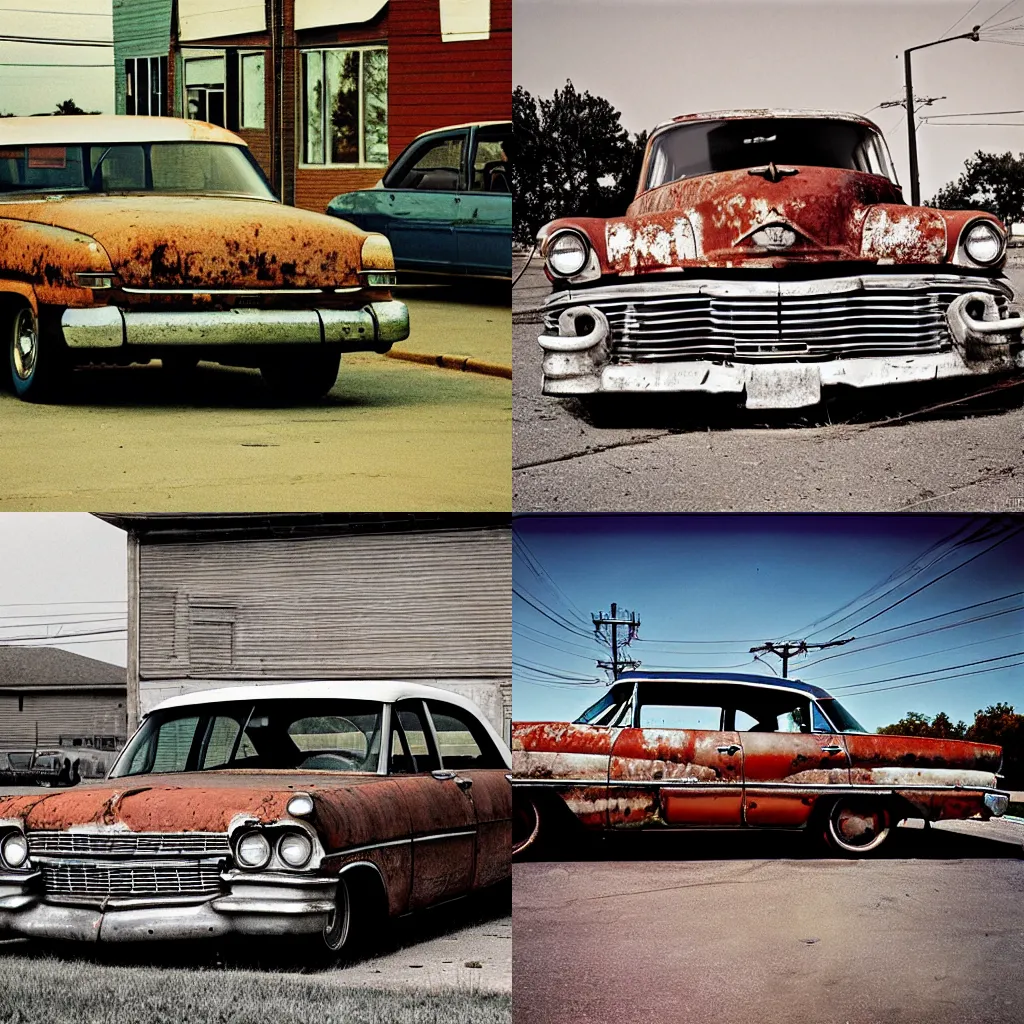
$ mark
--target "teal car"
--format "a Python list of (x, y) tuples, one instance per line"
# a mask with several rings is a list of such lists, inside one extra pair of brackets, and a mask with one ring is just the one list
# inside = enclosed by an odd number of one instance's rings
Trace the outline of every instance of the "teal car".
[(490, 122), (454, 126), (425, 133), (413, 141), (392, 164), (376, 188), (340, 194), (329, 203), (327, 213), (389, 237), (398, 273), (511, 278), (512, 193), (510, 159), (514, 151), (512, 122)]

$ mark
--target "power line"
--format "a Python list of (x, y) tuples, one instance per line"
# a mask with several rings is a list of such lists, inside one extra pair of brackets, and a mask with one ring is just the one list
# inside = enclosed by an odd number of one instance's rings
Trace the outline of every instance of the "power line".
[(33, 636), (9, 637), (0, 639), (0, 645), (8, 643), (24, 641), (59, 641), (65, 638), (88, 636), (95, 636), (107, 634), (122, 633), (126, 633), (128, 628), (95, 630), (63, 634), (57, 634)]
[(541, 580), (547, 582), (549, 586), (565, 603), (566, 608), (574, 615), (585, 628), (590, 625), (586, 615), (578, 608), (561, 588), (534, 553), (522, 536), (513, 533), (513, 545), (518, 544), (520, 553), (537, 577)]
[(567, 650), (563, 647), (558, 646), (526, 636), (518, 631), (514, 624), (512, 630), (513, 634), (523, 636), (530, 642), (557, 651), (564, 654), (568, 657), (572, 657), (590, 662), (594, 661), (594, 654), (577, 654)]
[(855, 690), (863, 687), (876, 685), (877, 683), (895, 681), (929, 675), (940, 672), (944, 672), (984, 664), (988, 664), (1024, 655), (1024, 650), (1004, 655), (946, 667), (929, 669), (893, 677), (887, 677), (862, 683), (846, 684), (835, 689), (840, 690)]
[(513, 582), (513, 595), (523, 601), (554, 624), (567, 631), (579, 636), (589, 639), (590, 635), (567, 621), (556, 612), (544, 605), (540, 598), (529, 597), (520, 591)]
[[(986, 668), (939, 677), (932, 679), (922, 680), (909, 683), (903, 683), (887, 687), (883, 687), (873, 690), (866, 690), (844, 696), (848, 698), (859, 697), (867, 694), (923, 685), (976, 675), (992, 673), (993, 669)], [(1024, 661), (1019, 662), (1012, 662), (1000, 667), (998, 670), (1024, 665)]]
[(841, 646), (853, 641), (856, 637), (850, 637), (843, 640), (835, 640), (819, 644), (810, 644), (803, 640), (799, 641), (778, 643), (770, 641), (760, 646), (750, 648), (749, 653), (755, 656), (755, 660), (761, 661), (760, 654), (765, 654), (779, 657), (781, 661), (783, 678), (788, 677), (788, 664), (791, 657), (807, 653), (810, 649), (824, 649), (835, 646)]
[(943, 38), (949, 34), (952, 30), (969, 16), (980, 4), (982, 0), (975, 0), (971, 7), (955, 21), (943, 32), (939, 38)]
[(112, 14), (104, 12), (64, 11), (59, 11), (40, 9), (29, 9), (13, 7), (0, 7), (0, 13), (15, 13), (50, 14), (64, 16), (86, 16), (110, 18)]
[(626, 639), (620, 642), (622, 647), (629, 646), (636, 637), (641, 621), (635, 612), (622, 612), (623, 618), (617, 616), (617, 606), (614, 601), (610, 606), (610, 615), (606, 617), (601, 612), (593, 617), (595, 631), (600, 635), (601, 629), (606, 626), (610, 627), (610, 637), (608, 641), (611, 652), (611, 661), (597, 661), (597, 667), (611, 671), (613, 680), (617, 680), (623, 667), (638, 668), (641, 663), (637, 660), (619, 656), (620, 643), (618, 631), (620, 626), (627, 630)]
[(1011, 608), (994, 612), (912, 634), (902, 637), (895, 638), (834, 655), (829, 655), (806, 664), (805, 669), (815, 666), (825, 661), (851, 654), (857, 654), (868, 650), (886, 646), (933, 633), (961, 627), (971, 623), (981, 621), (1024, 610), (1024, 606), (1016, 606)]
[(949, 576), (982, 557), (1009, 540), (1024, 532), (1024, 526), (1010, 531), (1004, 536), (993, 544), (942, 574), (919, 587), (909, 594), (878, 612), (842, 631), (848, 633), (872, 621)]
[[(517, 627), (547, 638), (560, 641), (564, 646), (592, 654), (594, 653), (593, 648), (588, 648), (584, 646), (562, 638), (563, 637), (540, 630), (521, 621), (513, 620), (513, 632), (515, 632)], [(593, 636), (588, 637), (596, 644), (600, 642)], [(532, 640), (532, 637), (526, 637), (527, 640)]]

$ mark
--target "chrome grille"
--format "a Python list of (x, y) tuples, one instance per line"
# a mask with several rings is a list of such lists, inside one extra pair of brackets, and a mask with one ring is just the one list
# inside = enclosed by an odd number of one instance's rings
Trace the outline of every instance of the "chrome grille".
[(98, 833), (74, 833), (62, 831), (37, 831), (28, 833), (30, 854), (136, 856), (153, 857), (171, 855), (228, 855), (230, 851), (227, 835), (223, 833), (130, 833), (120, 832)]
[(45, 892), (48, 897), (61, 896), (98, 899), (164, 896), (214, 896), (220, 891), (220, 869), (216, 863), (183, 862), (179, 865), (88, 864), (74, 863), (43, 863), (41, 867)]
[(545, 310), (545, 330), (556, 335), (559, 312), (571, 306), (592, 306), (604, 313), (612, 330), (612, 361), (623, 363), (700, 359), (756, 362), (807, 361), (841, 357), (900, 355), (946, 351), (952, 346), (945, 319), (946, 308), (959, 294), (978, 289), (994, 295), (1002, 315), (1006, 315), (1006, 298), (982, 280), (944, 281), (922, 286), (918, 278), (918, 286), (894, 287), (894, 283), (819, 294), (720, 294), (738, 288), (718, 287), (700, 288), (692, 282), (674, 294), (669, 286), (651, 291), (624, 285), (610, 288), (592, 298), (582, 289), (568, 299), (557, 300)]

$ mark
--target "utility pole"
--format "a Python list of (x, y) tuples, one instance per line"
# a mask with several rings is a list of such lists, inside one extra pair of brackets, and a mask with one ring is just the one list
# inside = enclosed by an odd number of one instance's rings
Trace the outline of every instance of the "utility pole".
[[(613, 602), (610, 606), (610, 615), (606, 617), (602, 611), (592, 616), (596, 636), (601, 640), (610, 643), (612, 657), (610, 662), (598, 660), (597, 667), (612, 671), (613, 680), (617, 679), (622, 669), (639, 667), (641, 661), (619, 657), (619, 627), (623, 627), (627, 630), (626, 639), (622, 641), (621, 647), (628, 646), (636, 636), (640, 625), (640, 618), (633, 612), (623, 612), (623, 617), (617, 617), (617, 604)], [(606, 625), (611, 627), (610, 640), (601, 632)]]
[(905, 99), (907, 114), (909, 159), (910, 167), (911, 205), (918, 206), (920, 201), (920, 190), (918, 176), (918, 159), (916, 139), (916, 129), (911, 64), (911, 52), (958, 39), (969, 39), (978, 43), (980, 25), (975, 25), (970, 32), (955, 36), (951, 36), (904, 50), (905, 88)]
[(784, 678), (788, 677), (788, 669), (789, 659), (797, 655), (805, 654), (812, 650), (821, 650), (832, 647), (845, 645), (857, 638), (850, 637), (842, 640), (837, 640), (819, 644), (809, 643), (805, 641), (785, 642), (777, 643), (768, 641), (761, 646), (751, 648), (750, 652), (756, 656), (762, 654), (769, 654), (779, 657), (782, 663), (782, 674)]

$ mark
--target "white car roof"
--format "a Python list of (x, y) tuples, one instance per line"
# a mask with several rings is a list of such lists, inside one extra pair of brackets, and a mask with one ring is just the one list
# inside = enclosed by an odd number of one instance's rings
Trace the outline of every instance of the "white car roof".
[(182, 141), (218, 142), (244, 146), (244, 140), (228, 130), (208, 123), (171, 117), (115, 115), (58, 115), (47, 116), (0, 118), (0, 144), (29, 145), (60, 145)]
[[(471, 700), (450, 690), (418, 683), (390, 680), (312, 680), (306, 681), (267, 683), (249, 683), (189, 692), (162, 701), (152, 711), (231, 701), (249, 700), (326, 698), (372, 700), (390, 703), (405, 699), (430, 699), (443, 701), (468, 711), (481, 722), (505, 759), (507, 766), (511, 768), (511, 755), (506, 744), (476, 704)], [(194, 685), (194, 680), (179, 680), (178, 685)], [(162, 681), (160, 685), (174, 685), (175, 681)]]

